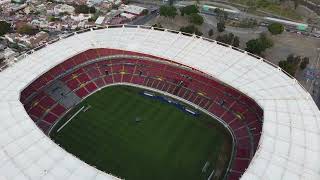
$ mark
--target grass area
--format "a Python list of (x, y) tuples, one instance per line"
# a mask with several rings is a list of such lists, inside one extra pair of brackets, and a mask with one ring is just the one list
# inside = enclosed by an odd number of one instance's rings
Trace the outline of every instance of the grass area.
[[(53, 130), (51, 136), (55, 142), (87, 163), (95, 166), (99, 169), (125, 179), (134, 180), (166, 180), (175, 179), (194, 180), (207, 179), (213, 169), (221, 175), (216, 179), (221, 179), (229, 161), (232, 143), (231, 138), (224, 128), (208, 115), (201, 112), (200, 116), (195, 117), (180, 110), (174, 106), (164, 102), (139, 95), (142, 90), (138, 88), (126, 86), (110, 86), (90, 96), (67, 114), (55, 128), (56, 130), (65, 122), (79, 109), (86, 104), (92, 107), (85, 112), (81, 112), (60, 131)], [(202, 168), (207, 161), (210, 162), (206, 172), (202, 172)], [(140, 118), (140, 122), (136, 122), (136, 118)]]

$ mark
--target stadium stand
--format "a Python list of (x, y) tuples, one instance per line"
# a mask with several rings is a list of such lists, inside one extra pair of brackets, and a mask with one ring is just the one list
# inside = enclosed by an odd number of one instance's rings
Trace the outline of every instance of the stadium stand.
[[(228, 180), (239, 179), (248, 166), (257, 148), (262, 128), (263, 110), (251, 99), (245, 95), (229, 86), (197, 70), (161, 58), (139, 53), (114, 49), (99, 49), (90, 49), (71, 58), (56, 66), (33, 82), (21, 92), (20, 100), (30, 116), (44, 133), (48, 134), (50, 130), (71, 107), (66, 105), (64, 97), (69, 93), (81, 99), (85, 98), (101, 88), (114, 83), (127, 83), (140, 85), (152, 88), (178, 96), (197, 106), (198, 106), (220, 118), (233, 132), (235, 143), (234, 155), (232, 165), (229, 171)], [(52, 97), (54, 93), (48, 93), (48, 87), (58, 81), (62, 82), (62, 88), (70, 90), (65, 94), (61, 93), (60, 98)], [(74, 105), (80, 102), (74, 97)]]

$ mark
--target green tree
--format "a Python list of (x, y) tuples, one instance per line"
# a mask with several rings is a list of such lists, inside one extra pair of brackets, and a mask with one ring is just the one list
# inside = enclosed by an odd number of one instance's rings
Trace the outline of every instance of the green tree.
[(261, 55), (261, 54), (265, 49), (260, 40), (258, 39), (251, 39), (253, 40), (249, 40), (246, 44), (246, 48), (245, 50), (254, 54)]
[(30, 25), (27, 24), (23, 25), (17, 29), (17, 32), (21, 34), (33, 35), (37, 33), (37, 32), (39, 32)]
[(289, 74), (294, 77), (295, 76), (296, 68), (295, 69), (294, 64), (288, 62), (288, 61), (282, 60), (284, 61), (279, 61), (278, 66), (279, 64), (279, 68), (280, 67)]
[(307, 57), (302, 58), (301, 56), (296, 56), (292, 54), (288, 55), (287, 59), (279, 62), (279, 67), (281, 67), (281, 68), (292, 76), (294, 77), (299, 65), (301, 70), (305, 69), (309, 62), (309, 58)]
[(216, 40), (224, 43), (227, 44), (237, 47), (239, 46), (240, 40), (239, 42), (239, 37), (236, 36), (232, 33), (227, 33), (229, 34), (219, 35), (216, 39)]
[(177, 15), (177, 9), (173, 6), (164, 5), (160, 7), (160, 16), (162, 16), (166, 17), (173, 18)]
[(268, 26), (268, 30), (274, 35), (281, 34), (284, 30), (284, 26), (282, 24), (278, 23), (273, 23)]
[(291, 75), (294, 76), (295, 72), (294, 73), (294, 68), (292, 64), (288, 63), (288, 61), (284, 60), (283, 61), (279, 61), (278, 66), (279, 64), (280, 69), (281, 68)]
[(216, 8), (214, 11), (215, 15), (216, 14), (218, 21), (226, 21), (228, 17), (228, 13), (223, 10), (219, 8)]
[(201, 36), (202, 34), (202, 33), (197, 27), (193, 25), (188, 25), (190, 26), (185, 26), (180, 28), (180, 31), (183, 32), (191, 34), (195, 34)]
[(59, 19), (53, 16), (48, 16), (47, 18), (49, 22), (55, 22), (53, 21), (59, 20)]
[(265, 33), (262, 33), (258, 39), (253, 39), (248, 41), (246, 44), (247, 47), (246, 48), (247, 51), (252, 53), (255, 54), (259, 55), (268, 48), (272, 47), (273, 45), (273, 43), (271, 39), (269, 39)]
[(210, 29), (208, 32), (208, 36), (211, 37), (213, 34), (213, 29)]
[(130, 2), (130, 0), (123, 0), (121, 1), (125, 4), (129, 4)]
[(217, 29), (219, 32), (223, 32), (225, 29), (225, 22), (223, 21), (219, 21), (217, 24)]
[(147, 15), (149, 13), (148, 9), (144, 9), (142, 12), (142, 15)]
[(202, 16), (198, 14), (194, 13), (195, 14), (191, 14), (189, 17), (189, 22), (194, 24), (199, 25), (203, 24), (204, 20)]
[(239, 47), (240, 43), (240, 40), (238, 36), (235, 36), (233, 40), (233, 43), (231, 45), (235, 47)]
[(9, 27), (11, 27), (10, 24), (5, 21), (0, 21), (0, 36), (2, 36), (9, 32), (11, 28)]
[(260, 39), (262, 46), (263, 44), (264, 49), (271, 48), (273, 45), (273, 41), (269, 38), (268, 37), (266, 33), (261, 33), (259, 37), (259, 41)]
[(189, 15), (199, 13), (198, 7), (195, 5), (190, 5), (180, 8), (180, 12), (183, 17), (184, 14)]
[(294, 5), (295, 9), (299, 6), (300, 2), (300, 0), (292, 0), (294, 1)]
[(89, 7), (86, 5), (74, 5), (75, 9), (75, 13), (79, 14), (80, 13), (86, 14), (90, 13), (92, 14), (96, 13), (96, 11), (95, 7), (91, 6), (93, 7)]
[(306, 68), (309, 63), (309, 58), (308, 57), (304, 57), (302, 60), (302, 62), (300, 64), (300, 69), (302, 70)]
[(163, 27), (160, 23), (155, 23), (157, 24), (153, 24), (152, 27), (160, 28), (164, 28)]

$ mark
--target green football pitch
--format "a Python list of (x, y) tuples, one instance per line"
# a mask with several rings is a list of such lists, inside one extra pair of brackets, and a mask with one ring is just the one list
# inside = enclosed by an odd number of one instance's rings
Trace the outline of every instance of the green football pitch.
[[(181, 110), (171, 104), (147, 97), (138, 93), (144, 90), (135, 87), (125, 86), (110, 86), (99, 91), (87, 98), (66, 114), (59, 122), (52, 131), (50, 135), (53, 140), (65, 149), (87, 163), (94, 166), (99, 169), (123, 179), (136, 180), (181, 180), (196, 180), (207, 179), (213, 171), (213, 179), (222, 179), (229, 162), (232, 144), (232, 139), (225, 129), (214, 119), (210, 116), (202, 112), (196, 117)], [(86, 110), (80, 110), (83, 107), (91, 107)], [(75, 116), (66, 124), (66, 123), (74, 114)], [(187, 106), (194, 110), (192, 106)], [(59, 131), (56, 130), (63, 126)], [(79, 114), (75, 114), (78, 110)]]

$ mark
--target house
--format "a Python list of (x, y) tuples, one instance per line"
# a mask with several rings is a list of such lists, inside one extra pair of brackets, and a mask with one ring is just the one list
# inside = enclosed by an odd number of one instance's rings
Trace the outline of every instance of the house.
[(122, 10), (123, 12), (135, 15), (141, 15), (146, 8), (134, 5), (123, 5), (119, 7), (119, 10)]
[(98, 25), (102, 25), (104, 23), (105, 17), (104, 16), (100, 16), (96, 19), (95, 24)]
[(35, 47), (47, 41), (49, 37), (49, 34), (46, 32), (42, 31), (40, 32), (35, 35), (30, 37), (29, 39), (29, 43), (31, 47)]
[(90, 14), (83, 14), (81, 13), (77, 15), (71, 15), (70, 18), (74, 21), (79, 21), (77, 22), (87, 20), (91, 18), (93, 16)]
[(72, 6), (65, 4), (59, 4), (53, 7), (55, 8), (53, 10), (55, 15), (60, 15), (58, 14), (64, 13), (73, 14), (75, 10), (76, 9)]
[(19, 54), (11, 49), (12, 48), (7, 47), (7, 48), (0, 50), (0, 59), (12, 59)]
[(122, 13), (119, 15), (129, 20), (132, 20), (137, 16), (132, 14), (126, 13)]

